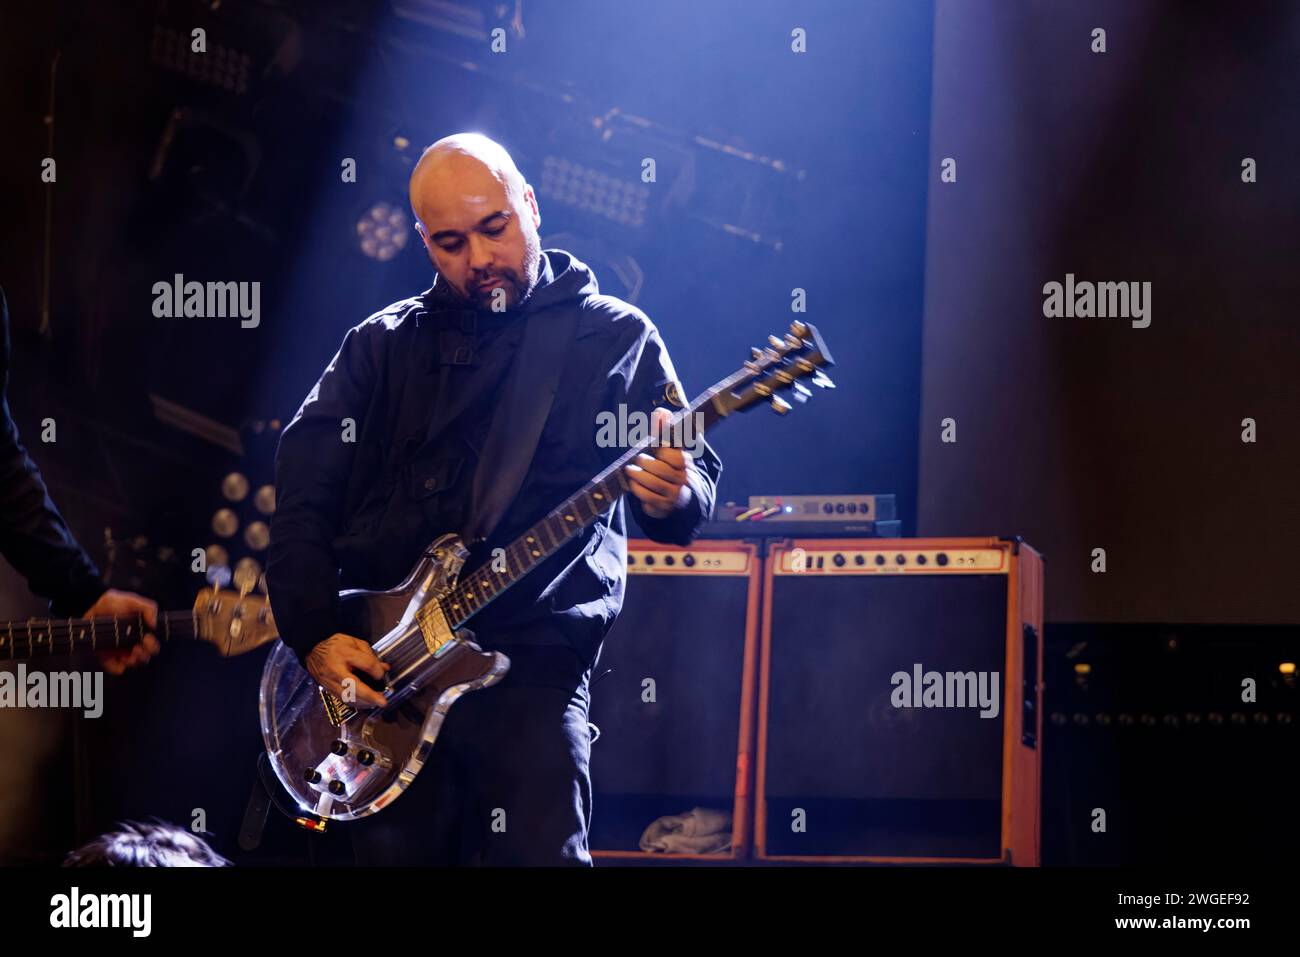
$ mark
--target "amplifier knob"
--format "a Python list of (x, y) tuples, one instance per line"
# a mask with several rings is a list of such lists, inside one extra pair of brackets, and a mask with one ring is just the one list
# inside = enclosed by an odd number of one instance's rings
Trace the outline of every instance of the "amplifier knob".
[(865, 564), (865, 556), (859, 553), (860, 554), (855, 555), (854, 560), (856, 565), (861, 566)]
[(655, 564), (655, 560), (653, 555), (647, 554), (644, 559), (644, 564), (649, 565)]
[(895, 560), (896, 564), (900, 565), (904, 565), (906, 562), (906, 557), (902, 553), (896, 554)]
[(689, 567), (693, 567), (695, 564), (695, 559), (693, 555), (688, 552), (683, 558), (683, 564)]
[(944, 553), (940, 552), (936, 557), (936, 561), (938, 565), (942, 566), (946, 566), (949, 561), (948, 556)]
[(918, 565), (926, 565), (928, 560), (926, 555), (922, 553), (917, 556), (916, 561)]
[(627, 557), (627, 561), (629, 565), (636, 563), (637, 559), (635, 553), (629, 553)]
[(673, 555), (669, 554), (664, 559), (665, 564), (671, 566), (675, 564), (675, 559)]
[(876, 553), (874, 560), (876, 565), (879, 566), (883, 566), (886, 560), (883, 554)]
[(833, 558), (834, 564), (838, 567), (842, 567), (846, 563), (846, 559), (842, 553), (836, 553)]
[(825, 514), (833, 514), (834, 506), (828, 502), (824, 503), (822, 509)]

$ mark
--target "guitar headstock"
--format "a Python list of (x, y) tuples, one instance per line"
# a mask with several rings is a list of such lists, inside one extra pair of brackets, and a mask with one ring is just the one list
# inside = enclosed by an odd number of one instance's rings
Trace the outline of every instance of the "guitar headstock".
[(789, 390), (797, 403), (804, 403), (813, 393), (800, 381), (806, 379), (819, 388), (834, 388), (834, 383), (821, 370), (834, 364), (818, 330), (810, 323), (794, 321), (785, 337), (769, 336), (767, 348), (753, 348), (751, 357), (737, 373), (739, 381), (728, 390), (721, 392), (713, 401), (722, 405), (725, 414), (735, 411), (745, 411), (766, 400), (777, 413), (785, 414), (794, 407), (778, 393)]
[(208, 588), (199, 592), (192, 609), (196, 627), (195, 637), (213, 644), (222, 657), (230, 657), (246, 653), (278, 638), (278, 632), (268, 599), (264, 596), (253, 592), (242, 593), (228, 589)]

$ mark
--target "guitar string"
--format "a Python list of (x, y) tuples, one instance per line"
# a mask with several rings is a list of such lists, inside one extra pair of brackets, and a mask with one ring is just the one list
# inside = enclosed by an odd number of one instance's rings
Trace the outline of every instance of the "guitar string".
[[(484, 572), (481, 565), (457, 582), (445, 597), (459, 599), (458, 604), (473, 610), (458, 618), (450, 613), (442, 598), (433, 598), (415, 614), (417, 630), (398, 641), (382, 660), (390, 665), (389, 673), (401, 674), (429, 652), (423, 637), (424, 627), (435, 611), (434, 601), (452, 629), (461, 627), (495, 599), (615, 506), (631, 486), (622, 468), (655, 443), (655, 436), (650, 436), (636, 443), (583, 487), (506, 546), (505, 553), (516, 551), (528, 555), (527, 539), (534, 536), (543, 547), (540, 554), (523, 563), (516, 573)], [(738, 373), (700, 396), (670, 420), (668, 428), (673, 429), (690, 416), (695, 414), (724, 387), (744, 376)], [(553, 518), (568, 511), (581, 517), (584, 511), (577, 503), (585, 503), (586, 510), (593, 513), (589, 520), (580, 520), (577, 526), (558, 526), (566, 531), (561, 536), (550, 523)], [(505, 575), (504, 581), (492, 587), (487, 596), (482, 596), (468, 584), (479, 575)], [(615, 502), (603, 509), (596, 508), (589, 498), (595, 492), (611, 495)], [(548, 549), (541, 533), (543, 527), (557, 541)], [(612, 479), (617, 489), (611, 490), (608, 484)]]
[[(0, 647), (22, 648), (30, 652), (35, 649), (64, 651), (71, 650), (79, 643), (90, 646), (89, 637), (97, 646), (99, 638), (104, 640), (104, 647), (95, 650), (110, 650), (109, 637), (120, 633), (120, 626), (125, 625), (137, 634), (151, 633), (165, 641), (169, 637), (193, 637), (184, 633), (172, 635), (172, 624), (195, 623), (192, 612), (160, 612), (155, 626), (151, 629), (140, 614), (128, 616), (99, 616), (87, 619), (33, 619), (0, 624)], [(166, 635), (158, 636), (158, 631), (167, 631)], [(97, 633), (102, 629), (104, 634)]]

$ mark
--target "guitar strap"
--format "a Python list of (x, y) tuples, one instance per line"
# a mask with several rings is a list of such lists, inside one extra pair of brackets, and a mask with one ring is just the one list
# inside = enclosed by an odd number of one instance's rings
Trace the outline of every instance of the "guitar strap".
[(560, 376), (576, 332), (579, 309), (568, 303), (559, 308), (544, 308), (528, 315), (524, 332), (506, 380), (502, 399), (495, 412), (473, 479), (469, 514), (461, 536), (470, 547), (491, 535), (514, 501), (531, 463), (558, 390)]

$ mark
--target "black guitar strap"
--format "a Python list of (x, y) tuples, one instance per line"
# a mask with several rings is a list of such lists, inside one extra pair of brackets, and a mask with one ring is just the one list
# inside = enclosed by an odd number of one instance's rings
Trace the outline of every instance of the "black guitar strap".
[(526, 326), (503, 390), (504, 395), (493, 416), (488, 436), (473, 479), (470, 512), (461, 536), (469, 547), (490, 536), (513, 503), (531, 463), (558, 390), (560, 376), (576, 332), (578, 309), (570, 302), (561, 308), (544, 308), (528, 315)]

